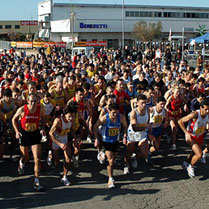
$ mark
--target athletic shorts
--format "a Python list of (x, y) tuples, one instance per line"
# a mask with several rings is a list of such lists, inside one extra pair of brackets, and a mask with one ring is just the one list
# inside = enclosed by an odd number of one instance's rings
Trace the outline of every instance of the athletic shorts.
[(140, 142), (148, 140), (148, 132), (147, 130), (141, 131), (136, 132), (131, 129), (128, 129), (127, 141), (130, 142)]
[[(65, 136), (59, 136), (55, 138), (61, 142), (61, 143), (66, 144), (68, 143), (68, 136), (67, 135)], [(52, 149), (57, 150), (61, 149), (60, 148), (60, 146), (54, 142), (52, 140)]]
[[(171, 111), (168, 112), (168, 117), (170, 118), (171, 117), (175, 119), (177, 119), (181, 117), (180, 111), (172, 111), (172, 114)], [(175, 113), (180, 112), (177, 114)]]
[(156, 137), (158, 137), (162, 135), (162, 126), (160, 126), (156, 128), (152, 128), (152, 132), (149, 134), (152, 135)]
[(199, 136), (195, 136), (191, 135), (191, 139), (197, 142), (197, 144), (202, 145), (204, 141), (204, 134), (203, 134)]
[(117, 142), (113, 143), (102, 142), (105, 150), (106, 151), (118, 152), (119, 144), (118, 140)]
[(22, 129), (21, 130), (22, 137), (19, 140), (19, 144), (22, 146), (27, 147), (25, 146), (30, 146), (34, 145), (41, 144), (41, 140), (42, 136), (40, 133), (40, 130), (38, 129), (35, 131), (29, 132)]

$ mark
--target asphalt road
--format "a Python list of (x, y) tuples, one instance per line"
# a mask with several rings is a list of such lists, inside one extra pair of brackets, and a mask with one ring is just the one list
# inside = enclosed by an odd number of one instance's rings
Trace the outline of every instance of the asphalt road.
[(81, 155), (80, 165), (78, 169), (72, 167), (72, 171), (68, 175), (73, 185), (66, 187), (60, 183), (60, 176), (53, 166), (49, 167), (46, 163), (44, 153), (43, 156), (43, 168), (41, 178), (41, 182), (45, 188), (45, 192), (34, 192), (32, 187), (33, 183), (33, 165), (32, 161), (26, 166), (25, 175), (19, 176), (17, 172), (18, 163), (10, 160), (7, 154), (2, 162), (0, 160), (0, 208), (70, 208), (76, 209), (79, 208), (97, 209), (95, 208), (106, 209), (119, 209), (145, 208), (150, 209), (161, 208), (166, 209), (170, 208), (175, 209), (209, 209), (209, 194), (208, 190), (209, 186), (209, 168), (208, 164), (204, 165), (200, 163), (197, 164), (196, 175), (195, 179), (190, 179), (181, 167), (181, 164), (190, 150), (184, 141), (180, 140), (178, 144), (178, 150), (176, 153), (169, 151), (169, 147), (166, 142), (162, 142), (160, 151), (153, 157), (154, 165), (153, 167), (146, 164), (143, 160), (139, 160), (137, 169), (132, 169), (132, 173), (128, 175), (123, 175), (123, 160), (124, 150), (122, 144), (115, 166), (114, 178), (116, 185), (116, 189), (107, 189), (107, 177), (106, 166), (99, 164), (96, 158), (97, 153), (92, 144), (84, 144)]

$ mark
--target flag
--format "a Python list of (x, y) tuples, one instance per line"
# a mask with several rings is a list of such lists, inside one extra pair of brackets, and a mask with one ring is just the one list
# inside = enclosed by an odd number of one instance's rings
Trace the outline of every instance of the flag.
[(170, 28), (168, 40), (169, 41), (173, 40), (172, 39), (171, 28), (170, 26)]

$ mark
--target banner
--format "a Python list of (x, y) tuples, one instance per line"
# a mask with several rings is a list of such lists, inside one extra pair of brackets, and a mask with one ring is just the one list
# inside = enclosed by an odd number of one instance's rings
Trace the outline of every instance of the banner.
[(67, 43), (65, 42), (45, 42), (44, 45), (44, 47), (48, 47), (49, 46), (53, 47), (55, 45), (57, 47), (62, 48), (66, 48), (67, 47)]
[(107, 47), (107, 41), (84, 41), (82, 42), (75, 42), (75, 46), (85, 46), (100, 47)]
[(54, 45), (59, 48), (65, 48), (67, 47), (67, 43), (65, 42), (11, 42), (11, 46), (18, 48), (38, 48), (42, 47), (47, 48), (49, 46), (53, 47)]
[[(16, 48), (33, 48), (33, 42), (16, 42)], [(14, 42), (13, 43), (14, 45)]]

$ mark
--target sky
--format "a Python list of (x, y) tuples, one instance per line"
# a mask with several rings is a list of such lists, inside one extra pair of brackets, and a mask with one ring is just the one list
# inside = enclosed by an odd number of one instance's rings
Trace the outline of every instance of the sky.
[[(38, 3), (43, 1), (45, 0), (7, 0), (5, 1), (1, 0), (0, 13), (0, 20), (37, 20), (37, 14), (38, 12), (37, 7)], [(168, 0), (148, 0), (144, 1), (138, 0), (124, 0), (125, 4), (130, 5), (153, 5), (174, 6), (180, 6), (201, 7), (208, 7), (209, 9), (209, 0), (172, 0), (174, 1)], [(55, 3), (98, 3), (98, 0), (54, 0)], [(100, 0), (99, 3), (104, 4), (111, 4), (118, 5), (122, 4), (122, 0)]]

